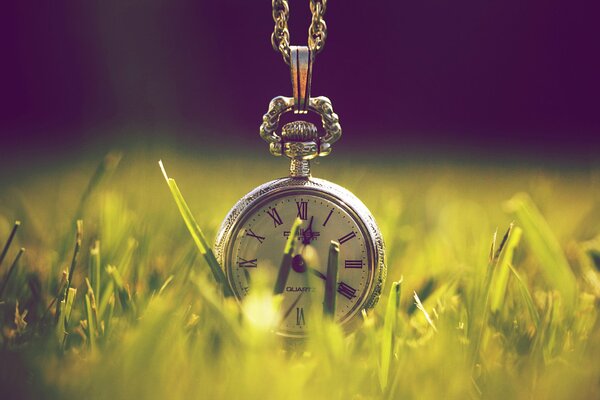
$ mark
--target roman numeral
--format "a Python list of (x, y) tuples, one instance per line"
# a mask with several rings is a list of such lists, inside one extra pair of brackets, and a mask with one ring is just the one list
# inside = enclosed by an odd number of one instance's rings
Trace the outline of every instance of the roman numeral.
[(297, 307), (296, 310), (296, 325), (300, 326), (305, 324), (304, 309), (301, 307)]
[(300, 202), (296, 202), (298, 211), (297, 216), (302, 220), (307, 220), (308, 201), (300, 201)]
[(283, 224), (282, 220), (277, 211), (276, 208), (273, 208), (267, 211), (267, 212), (269, 216), (273, 219), (274, 223), (274, 227), (278, 227), (278, 226)]
[(332, 208), (329, 213), (322, 226), (326, 226), (334, 210)]
[(338, 293), (350, 300), (355, 297), (356, 297), (356, 289), (353, 288), (347, 284), (341, 281), (338, 285)]
[(350, 240), (355, 237), (356, 237), (356, 233), (355, 232), (351, 232), (338, 239), (338, 241), (340, 245)]
[(246, 231), (246, 235), (252, 237), (253, 237), (256, 239), (262, 244), (265, 239), (265, 237), (264, 236), (260, 236), (254, 233), (251, 229), (247, 229)]
[(257, 266), (257, 259), (247, 260), (243, 258), (239, 257), (238, 256), (239, 260), (237, 263), (238, 263), (239, 267), (248, 268), (256, 268)]
[(345, 268), (356, 268), (361, 269), (363, 266), (363, 261), (361, 260), (345, 260)]

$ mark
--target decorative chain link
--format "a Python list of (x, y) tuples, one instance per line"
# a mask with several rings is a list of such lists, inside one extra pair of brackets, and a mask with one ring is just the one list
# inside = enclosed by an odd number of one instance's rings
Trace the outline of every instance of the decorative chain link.
[[(317, 113), (321, 116), (322, 123), (325, 133), (318, 136), (319, 148), (319, 155), (324, 156), (329, 154), (331, 150), (331, 145), (337, 141), (342, 136), (342, 129), (340, 124), (338, 115), (334, 112), (331, 101), (326, 97), (320, 96), (309, 99), (309, 109)], [(281, 115), (292, 110), (294, 103), (294, 98), (281, 96), (278, 96), (270, 101), (268, 112), (263, 117), (263, 121), (260, 127), (260, 135), (270, 146), (271, 153), (278, 156), (282, 154), (282, 141), (281, 135), (276, 132), (278, 127)]]
[[(288, 0), (272, 0), (272, 13), (275, 24), (274, 30), (271, 36), (272, 45), (275, 51), (279, 51), (282, 55), (285, 62), (290, 65), (290, 35), (288, 27), (289, 13), (289, 9)], [(327, 0), (310, 0), (310, 7), (312, 18), (308, 33), (308, 45), (313, 54), (321, 52), (325, 44), (327, 33), (327, 26), (323, 17), (327, 7)]]
[(316, 54), (322, 51), (325, 45), (327, 34), (327, 26), (323, 17), (326, 11), (327, 4), (327, 0), (310, 0), (310, 8), (312, 16), (312, 20), (309, 29), (308, 43), (311, 50)]

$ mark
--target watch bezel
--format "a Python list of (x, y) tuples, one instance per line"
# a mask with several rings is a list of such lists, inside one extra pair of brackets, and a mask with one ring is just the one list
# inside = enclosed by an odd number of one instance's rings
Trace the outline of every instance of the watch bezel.
[[(257, 187), (240, 199), (232, 208), (223, 222), (218, 232), (215, 247), (215, 253), (219, 262), (223, 269), (237, 300), (241, 303), (241, 298), (231, 281), (231, 275), (227, 264), (230, 260), (237, 232), (247, 219), (256, 210), (266, 203), (285, 196), (300, 194), (308, 194), (317, 196), (333, 202), (351, 216), (356, 222), (364, 237), (368, 252), (368, 258), (373, 266), (373, 270), (369, 275), (368, 287), (363, 292), (362, 297), (348, 313), (348, 317), (338, 322), (346, 332), (353, 331), (362, 321), (362, 310), (368, 310), (374, 307), (380, 296), (386, 273), (386, 268), (384, 260), (384, 245), (381, 233), (372, 215), (365, 205), (353, 194), (344, 188), (328, 181), (316, 178), (294, 178), (288, 177), (271, 181)], [(299, 333), (282, 330), (276, 330), (277, 335), (292, 338), (305, 338), (308, 333)]]

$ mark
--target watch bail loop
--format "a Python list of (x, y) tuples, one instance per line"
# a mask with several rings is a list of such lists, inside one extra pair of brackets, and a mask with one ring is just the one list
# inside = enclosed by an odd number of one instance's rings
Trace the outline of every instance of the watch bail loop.
[[(327, 97), (321, 96), (307, 99), (307, 109), (320, 115), (322, 125), (324, 132), (318, 134), (318, 156), (322, 157), (328, 155), (331, 151), (331, 146), (342, 136), (342, 131), (338, 116), (333, 110), (331, 101)], [(281, 96), (278, 96), (271, 100), (267, 113), (263, 115), (263, 121), (260, 127), (260, 136), (269, 144), (270, 152), (277, 157), (283, 155), (282, 146), (284, 141), (281, 136), (277, 131), (279, 125), (280, 117), (294, 108), (294, 98)]]
[(308, 106), (310, 98), (312, 71), (312, 66), (314, 58), (313, 53), (307, 46), (290, 46), (290, 67), (292, 86), (293, 90), (294, 104), (293, 109), (295, 114), (306, 114), (308, 111)]

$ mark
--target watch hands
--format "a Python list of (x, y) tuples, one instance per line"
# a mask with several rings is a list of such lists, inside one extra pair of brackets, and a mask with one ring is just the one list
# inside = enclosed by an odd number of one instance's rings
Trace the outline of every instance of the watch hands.
[(299, 255), (294, 256), (292, 260), (292, 267), (296, 273), (302, 273), (307, 271), (325, 281), (327, 280), (327, 276), (317, 269), (314, 268), (307, 265), (302, 255), (298, 254)]
[(312, 225), (314, 217), (315, 216), (311, 216), (308, 228), (304, 230), (302, 236), (303, 236), (302, 241), (304, 245), (308, 245), (311, 243), (313, 236)]
[[(338, 275), (338, 266), (339, 244), (332, 240), (329, 249), (329, 253), (327, 271), (327, 275), (325, 275), (318, 270), (307, 265), (301, 254), (295, 255), (291, 260), (291, 266), (294, 271), (300, 273), (308, 271), (325, 281), (325, 296), (323, 304), (323, 310), (324, 314), (332, 318), (335, 314), (336, 306), (336, 294)], [(282, 322), (287, 318), (293, 309), (301, 299), (305, 292), (301, 292), (292, 303), (282, 316)]]

